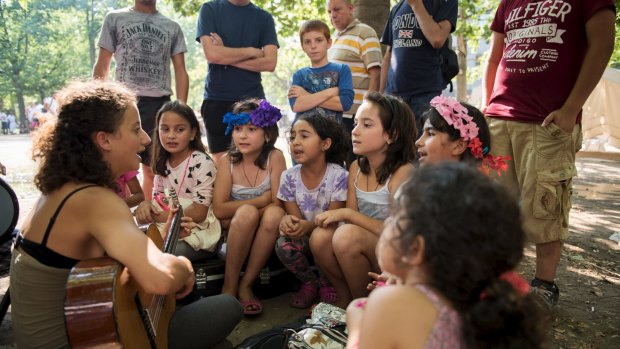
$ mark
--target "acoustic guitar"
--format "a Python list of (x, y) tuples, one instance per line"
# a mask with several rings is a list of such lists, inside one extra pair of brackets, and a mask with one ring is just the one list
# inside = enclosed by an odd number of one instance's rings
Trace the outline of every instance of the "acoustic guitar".
[[(67, 283), (67, 289), (64, 310), (68, 337), (72, 348), (104, 347), (109, 348), (167, 348), (168, 339), (167, 334), (168, 324), (175, 309), (175, 295), (162, 296), (145, 293), (129, 274), (127, 268), (112, 258), (103, 257), (81, 261), (72, 268)], [(178, 208), (165, 239), (163, 239), (155, 224), (150, 225), (146, 234), (163, 252), (173, 254), (176, 249), (183, 213), (175, 192), (171, 188), (170, 195), (173, 202)]]

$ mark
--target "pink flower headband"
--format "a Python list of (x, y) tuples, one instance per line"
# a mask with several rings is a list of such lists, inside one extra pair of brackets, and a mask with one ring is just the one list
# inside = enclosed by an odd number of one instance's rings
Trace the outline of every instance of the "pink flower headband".
[(482, 159), (482, 170), (488, 173), (488, 168), (497, 171), (498, 175), (507, 170), (507, 166), (506, 161), (512, 160), (510, 156), (500, 156), (494, 157), (488, 154), (489, 150), (487, 146), (482, 149), (482, 144), (478, 136), (479, 130), (477, 124), (473, 121), (473, 117), (468, 114), (467, 108), (460, 103), (455, 98), (440, 95), (432, 99), (430, 104), (443, 118), (447, 123), (455, 129), (460, 132), (460, 137), (468, 142), (468, 147), (475, 159)]

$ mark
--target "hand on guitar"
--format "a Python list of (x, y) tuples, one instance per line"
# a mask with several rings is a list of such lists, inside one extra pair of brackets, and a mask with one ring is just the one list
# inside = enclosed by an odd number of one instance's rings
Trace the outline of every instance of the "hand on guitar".
[(184, 216), (180, 219), (182, 220), (181, 226), (184, 228), (179, 232), (179, 239), (182, 239), (192, 234), (191, 230), (198, 226), (197, 225), (190, 216)]
[(195, 281), (195, 273), (192, 266), (191, 262), (186, 257), (182, 256), (178, 256), (178, 258), (185, 262), (190, 272), (186, 281), (182, 288), (177, 291), (176, 294), (176, 299), (181, 299), (188, 295), (188, 294), (192, 292)]

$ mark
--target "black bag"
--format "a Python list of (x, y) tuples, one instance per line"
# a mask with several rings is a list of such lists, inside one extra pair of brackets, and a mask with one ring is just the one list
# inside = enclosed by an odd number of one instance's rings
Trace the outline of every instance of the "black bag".
[[(457, 76), (460, 70), (458, 62), (458, 57), (456, 53), (452, 48), (452, 36), (450, 33), (444, 44), (439, 50), (440, 57), (441, 61), (441, 68), (443, 80), (445, 86), (450, 86), (450, 92), (453, 92), (453, 88), (452, 79)], [(441, 0), (433, 0), (434, 8), (435, 15), (437, 13), (443, 1)]]
[[(220, 294), (224, 282), (225, 260), (225, 246), (218, 253), (215, 257), (192, 262), (196, 277), (196, 279), (192, 293), (177, 302), (185, 305), (204, 297)], [(259, 276), (253, 286), (253, 291), (258, 298), (263, 299), (272, 298), (288, 292), (297, 291), (299, 282), (294, 275), (282, 264), (274, 251), (271, 255), (266, 264), (261, 270)]]
[(302, 317), (290, 323), (280, 326), (275, 326), (271, 329), (260, 332), (247, 338), (241, 343), (234, 348), (236, 349), (283, 349), (288, 348), (289, 337), (295, 333), (294, 329), (299, 328), (305, 325), (307, 317)]
[(453, 88), (452, 79), (457, 76), (460, 70), (458, 63), (458, 57), (455, 51), (451, 47), (451, 36), (449, 36), (444, 45), (440, 50), (441, 66), (443, 81), (446, 86), (450, 85), (450, 92), (453, 92)]

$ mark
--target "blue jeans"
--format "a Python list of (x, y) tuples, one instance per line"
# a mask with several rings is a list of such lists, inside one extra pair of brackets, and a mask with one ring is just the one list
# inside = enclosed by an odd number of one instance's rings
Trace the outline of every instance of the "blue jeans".
[(435, 97), (441, 95), (441, 91), (432, 92), (414, 95), (402, 96), (401, 97), (411, 108), (415, 116), (415, 122), (417, 133), (415, 139), (417, 139), (422, 135), (424, 122), (422, 115), (429, 109), (430, 105), (430, 101)]

